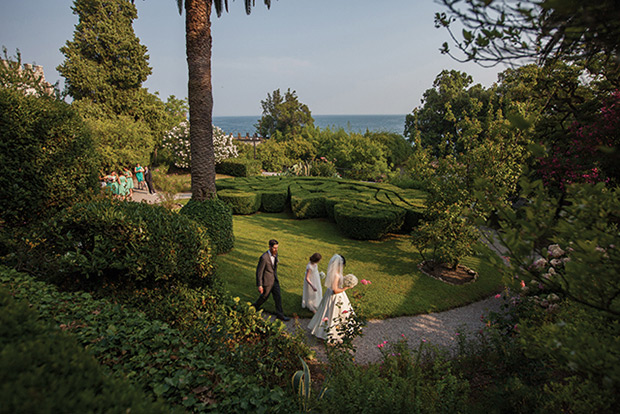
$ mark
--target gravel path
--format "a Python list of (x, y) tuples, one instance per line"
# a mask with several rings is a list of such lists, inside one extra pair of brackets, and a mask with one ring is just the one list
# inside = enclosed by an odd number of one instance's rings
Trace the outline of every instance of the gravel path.
[[(377, 345), (386, 341), (397, 342), (404, 334), (411, 349), (416, 349), (421, 341), (425, 340), (437, 346), (450, 350), (455, 349), (456, 343), (457, 331), (468, 333), (475, 333), (483, 327), (481, 316), (486, 315), (491, 311), (499, 312), (503, 299), (492, 297), (484, 300), (443, 312), (406, 317), (399, 317), (381, 320), (369, 320), (367, 326), (363, 330), (363, 335), (355, 339), (354, 344), (356, 348), (356, 361), (360, 364), (379, 362), (381, 358), (381, 354)], [(307, 327), (310, 319), (298, 319), (300, 327), (307, 333), (308, 344), (316, 353), (318, 360), (326, 362), (324, 342), (309, 334)], [(294, 332), (296, 322), (292, 319), (284, 324), (290, 332)], [(266, 315), (270, 320), (275, 319), (270, 315)]]

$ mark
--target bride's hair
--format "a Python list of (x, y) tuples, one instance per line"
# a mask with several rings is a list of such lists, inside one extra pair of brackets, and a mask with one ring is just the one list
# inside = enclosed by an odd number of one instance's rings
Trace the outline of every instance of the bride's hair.
[[(344, 257), (336, 253), (330, 260), (328, 265), (327, 274), (325, 280), (325, 285), (327, 288), (331, 288), (333, 283), (334, 279), (342, 279), (345, 261)], [(342, 285), (342, 280), (340, 280), (339, 285)]]
[(346, 265), (346, 261), (344, 256), (340, 255), (340, 256), (342, 259), (342, 266), (344, 267)]

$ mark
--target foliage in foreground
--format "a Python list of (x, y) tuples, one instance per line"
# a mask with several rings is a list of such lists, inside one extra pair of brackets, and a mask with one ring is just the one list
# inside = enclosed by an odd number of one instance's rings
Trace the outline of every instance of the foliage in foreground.
[[(290, 412), (294, 410), (294, 399), (268, 377), (269, 369), (286, 366), (286, 361), (295, 359), (290, 355), (280, 354), (282, 348), (265, 348), (262, 343), (270, 337), (282, 343), (288, 340), (282, 333), (283, 327), (279, 322), (273, 323), (256, 316), (245, 303), (241, 304), (231, 299), (212, 296), (206, 291), (195, 293), (194, 309), (198, 309), (201, 302), (208, 303), (209, 312), (205, 316), (201, 327), (204, 334), (200, 337), (172, 328), (166, 323), (148, 318), (142, 313), (109, 301), (93, 299), (90, 294), (61, 292), (50, 285), (36, 281), (32, 277), (3, 268), (0, 274), (0, 282), (16, 299), (29, 301), (44, 320), (54, 323), (72, 335), (115, 377), (125, 378), (137, 385), (154, 398), (161, 398), (169, 404), (193, 412), (215, 411), (220, 412)], [(255, 344), (235, 343), (235, 338), (240, 337), (240, 332), (230, 331), (231, 326), (237, 326), (247, 335), (256, 334)], [(267, 361), (274, 366), (264, 366)], [(168, 297), (164, 293), (159, 299)], [(291, 376), (287, 372), (286, 381)]]
[(8, 255), (5, 260), (16, 264), (20, 268), (69, 289), (98, 289), (108, 284), (124, 286), (159, 286), (179, 283), (191, 285), (212, 285), (214, 281), (214, 265), (207, 231), (201, 226), (186, 217), (163, 208), (142, 203), (128, 203), (105, 198), (87, 203), (77, 203), (42, 223), (39, 227), (24, 235), (18, 243), (17, 253)]
[(0, 413), (77, 412), (144, 413), (169, 413), (172, 409), (159, 402), (152, 402), (153, 396), (148, 396), (125, 379), (115, 378), (106, 374), (100, 365), (71, 336), (47, 321), (40, 320), (38, 313), (23, 300), (16, 301), (3, 286), (0, 290), (0, 380), (0, 398), (2, 402)]

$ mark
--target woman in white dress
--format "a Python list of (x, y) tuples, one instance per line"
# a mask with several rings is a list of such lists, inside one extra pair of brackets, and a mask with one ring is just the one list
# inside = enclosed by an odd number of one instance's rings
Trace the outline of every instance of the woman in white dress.
[(350, 287), (343, 287), (343, 269), (346, 262), (344, 258), (340, 255), (336, 254), (330, 260), (325, 281), (325, 286), (327, 289), (315, 314), (309, 323), (308, 328), (312, 334), (322, 339), (327, 339), (331, 338), (337, 341), (341, 339), (337, 329), (340, 324), (346, 322), (352, 312), (351, 304), (345, 292)]
[(320, 276), (318, 269), (318, 264), (322, 257), (319, 253), (314, 253), (309, 259), (309, 263), (307, 264), (306, 269), (303, 287), (302, 304), (302, 308), (306, 308), (315, 313), (317, 310), (322, 298), (322, 290)]

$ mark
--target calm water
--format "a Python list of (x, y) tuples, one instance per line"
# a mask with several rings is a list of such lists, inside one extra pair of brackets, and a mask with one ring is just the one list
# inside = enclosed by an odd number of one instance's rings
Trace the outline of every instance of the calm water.
[[(385, 131), (403, 134), (404, 130), (405, 115), (313, 115), (316, 126), (322, 129), (328, 128), (335, 129), (342, 127), (349, 132), (358, 132), (363, 133), (367, 130), (372, 131)], [(253, 135), (256, 131), (255, 125), (259, 122), (260, 116), (226, 116), (224, 117), (213, 117), (213, 124), (219, 127), (226, 133), (231, 133), (236, 136), (240, 133), (243, 137), (247, 134)]]

